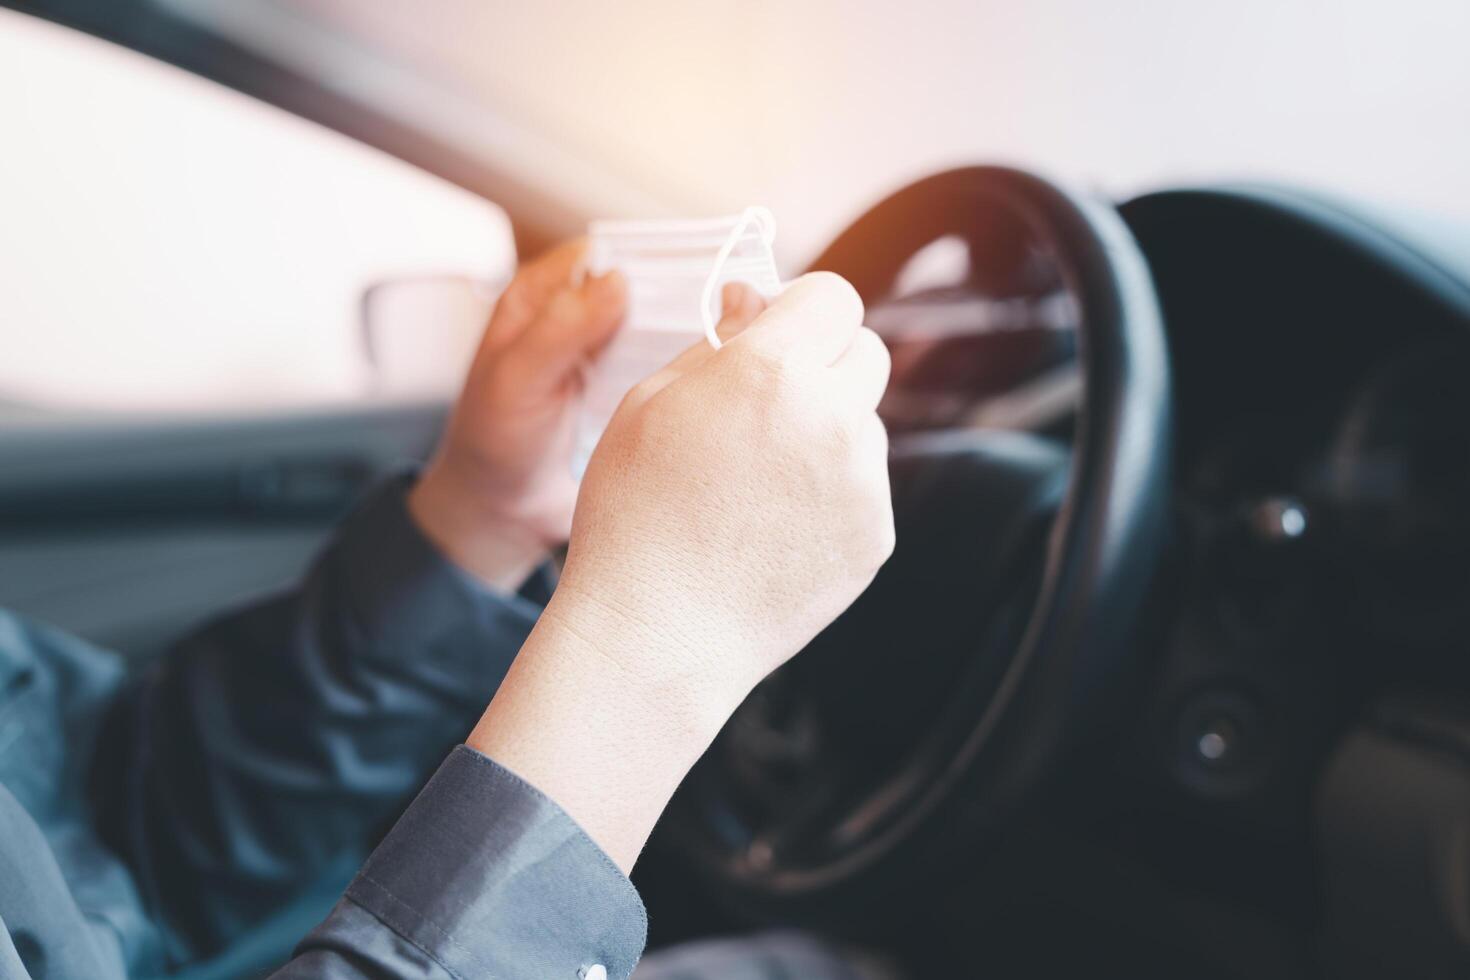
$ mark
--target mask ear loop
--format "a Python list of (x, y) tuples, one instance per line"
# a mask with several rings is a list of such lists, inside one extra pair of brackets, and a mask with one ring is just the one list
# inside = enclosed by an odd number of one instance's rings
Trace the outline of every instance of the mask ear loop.
[(716, 255), (711, 271), (705, 283), (701, 297), (701, 311), (706, 339), (713, 349), (718, 350), (723, 346), (717, 332), (718, 310), (711, 310), (721, 272), (747, 229), (753, 224), (758, 225), (762, 239), (768, 248), (773, 242), (775, 235), (775, 217), (767, 207), (753, 206), (744, 209), (731, 233)]

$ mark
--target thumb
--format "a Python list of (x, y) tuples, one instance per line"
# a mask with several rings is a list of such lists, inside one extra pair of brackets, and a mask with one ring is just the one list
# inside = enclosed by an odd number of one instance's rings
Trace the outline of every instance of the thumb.
[(725, 284), (722, 291), (722, 318), (716, 327), (716, 332), (722, 342), (727, 342), (751, 324), (766, 309), (766, 299), (750, 285), (737, 281), (732, 281)]

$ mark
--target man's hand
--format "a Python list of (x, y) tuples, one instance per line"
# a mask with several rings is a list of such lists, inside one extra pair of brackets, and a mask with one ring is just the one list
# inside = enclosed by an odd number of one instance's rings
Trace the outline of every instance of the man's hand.
[(856, 598), (890, 554), (894, 541), (885, 431), (875, 411), (888, 380), (889, 360), (881, 340), (861, 324), (863, 305), (853, 288), (838, 276), (818, 273), (796, 281), (766, 311), (749, 290), (728, 289), (722, 334), (731, 338), (718, 352), (701, 343), (629, 393), (592, 456), (578, 501), (568, 559), (558, 590), (469, 743), (522, 775), (561, 804), (624, 869), (629, 869), (677, 784), (752, 686), (802, 647)]
[(701, 343), (633, 390), (618, 411), (588, 468), (561, 587), (565, 594), (550, 614), (593, 636), (609, 624), (658, 634), (658, 649), (612, 651), (632, 673), (655, 675), (684, 689), (727, 682), (743, 693), (802, 647), (854, 600), (890, 554), (894, 542), (885, 429), (875, 410), (887, 384), (890, 360), (881, 339), (862, 325), (863, 305), (855, 290), (841, 277), (821, 273), (803, 277), (718, 352)]
[(495, 587), (515, 589), (548, 550), (567, 538), (578, 488), (570, 473), (575, 405), (582, 363), (604, 345), (621, 322), (626, 302), (626, 285), (616, 273), (575, 283), (584, 244), (572, 241), (522, 268), (498, 301), (436, 456), (411, 494), (408, 508), (425, 533), (450, 559)]

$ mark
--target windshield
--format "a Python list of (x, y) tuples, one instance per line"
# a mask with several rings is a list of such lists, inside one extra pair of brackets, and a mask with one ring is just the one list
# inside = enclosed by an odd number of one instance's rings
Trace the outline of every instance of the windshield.
[[(371, 51), (487, 108), (497, 120), (585, 163), (586, 182), (612, 173), (680, 213), (725, 212), (754, 202), (769, 205), (781, 221), (780, 245), (789, 261), (807, 259), (862, 207), (914, 177), (957, 163), (1015, 162), (1121, 194), (1194, 179), (1279, 179), (1470, 216), (1470, 128), (1463, 123), (1470, 92), (1470, 5), (1460, 0), (1240, 0), (1226, 5), (1167, 0), (1027, 0), (915, 0), (904, 4), (761, 0), (733, 4), (564, 2), (538, 5), (493, 0), (166, 0), (169, 7), (221, 23), (253, 44), (292, 44), (303, 61), (330, 59), (339, 70), (347, 48)], [(576, 195), (578, 181), (559, 168), (557, 192)]]

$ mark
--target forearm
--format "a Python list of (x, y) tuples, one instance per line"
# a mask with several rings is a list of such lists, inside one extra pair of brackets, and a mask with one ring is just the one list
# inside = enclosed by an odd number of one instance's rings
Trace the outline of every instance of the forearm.
[[(559, 594), (547, 609), (467, 743), (527, 780), (562, 806), (625, 872), (629, 871), (675, 789), (755, 682), (746, 671), (724, 670), (719, 664), (741, 664), (737, 658), (720, 658), (718, 651), (678, 649), (676, 634), (663, 633), (611, 606)], [(651, 664), (683, 664), (684, 670), (630, 668), (641, 661)]]

